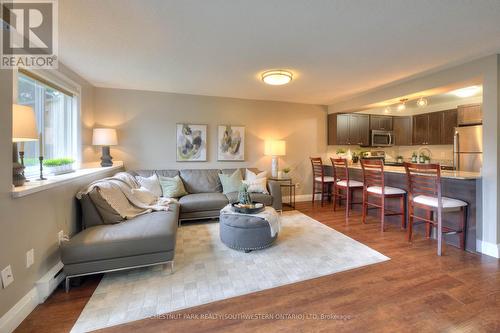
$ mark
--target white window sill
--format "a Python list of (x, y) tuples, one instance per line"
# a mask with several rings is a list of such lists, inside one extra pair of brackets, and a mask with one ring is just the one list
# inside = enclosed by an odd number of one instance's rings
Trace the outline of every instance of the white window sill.
[(112, 167), (100, 167), (99, 163), (94, 163), (82, 166), (82, 168), (71, 173), (55, 176), (47, 176), (48, 179), (43, 181), (37, 180), (32, 180), (19, 187), (13, 187), (12, 192), (12, 198), (18, 198), (66, 184), (87, 176), (94, 176), (107, 173), (114, 170), (118, 171), (123, 168), (123, 161), (115, 161)]

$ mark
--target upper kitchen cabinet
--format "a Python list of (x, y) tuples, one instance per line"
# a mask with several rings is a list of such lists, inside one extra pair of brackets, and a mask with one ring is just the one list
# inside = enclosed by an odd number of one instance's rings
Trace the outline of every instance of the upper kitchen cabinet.
[(372, 130), (376, 130), (389, 131), (393, 130), (393, 117), (389, 116), (370, 115), (370, 129)]
[(441, 135), (442, 123), (443, 121), (441, 112), (436, 112), (432, 113), (424, 114), (414, 116), (413, 121), (413, 145), (436, 145), (441, 144)]
[(467, 105), (462, 105), (458, 106), (458, 123), (461, 125), (476, 125), (482, 123), (482, 104), (469, 104)]
[(442, 117), (441, 140), (441, 144), (453, 144), (454, 142), (455, 127), (458, 125), (458, 114), (457, 109), (447, 110), (442, 112)]
[(413, 142), (412, 137), (412, 117), (409, 116), (405, 117), (393, 117), (393, 129), (395, 141), (394, 145), (401, 146), (405, 146), (412, 145)]
[(365, 146), (369, 145), (369, 116), (361, 114), (328, 114), (328, 145), (360, 145)]
[(349, 144), (364, 146), (368, 146), (370, 143), (370, 116), (362, 114), (349, 114)]

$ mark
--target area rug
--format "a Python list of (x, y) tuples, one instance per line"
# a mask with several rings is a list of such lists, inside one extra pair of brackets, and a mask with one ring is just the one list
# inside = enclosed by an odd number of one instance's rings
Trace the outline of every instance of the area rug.
[(85, 307), (72, 330), (73, 333), (86, 332), (216, 301), (356, 268), (389, 260), (386, 256), (297, 211), (283, 212), (281, 217), (282, 229), (277, 241), (272, 247), (248, 253), (239, 252), (228, 248), (219, 240), (219, 224), (215, 222), (199, 223), (190, 225), (186, 223), (178, 231), (175, 259), (175, 270), (172, 275), (168, 267), (158, 266), (106, 274)]

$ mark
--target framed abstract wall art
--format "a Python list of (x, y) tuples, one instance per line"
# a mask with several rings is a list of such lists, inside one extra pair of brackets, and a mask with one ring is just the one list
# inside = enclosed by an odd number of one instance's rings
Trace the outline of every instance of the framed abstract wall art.
[(218, 156), (218, 161), (245, 161), (245, 126), (219, 125), (218, 128), (218, 140), (217, 144)]
[(177, 124), (176, 135), (177, 138), (176, 145), (177, 162), (189, 161), (207, 161), (207, 125), (189, 124)]

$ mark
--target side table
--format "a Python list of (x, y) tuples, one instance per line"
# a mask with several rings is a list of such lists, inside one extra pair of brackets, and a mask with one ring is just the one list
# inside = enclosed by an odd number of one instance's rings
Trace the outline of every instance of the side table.
[(292, 178), (281, 178), (271, 177), (270, 180), (276, 181), (280, 182), (280, 187), (283, 188), (288, 188), (289, 199), (289, 203), (288, 204), (284, 203), (286, 205), (287, 205), (292, 208), (295, 209), (296, 199), (296, 185), (297, 184), (293, 183)]

